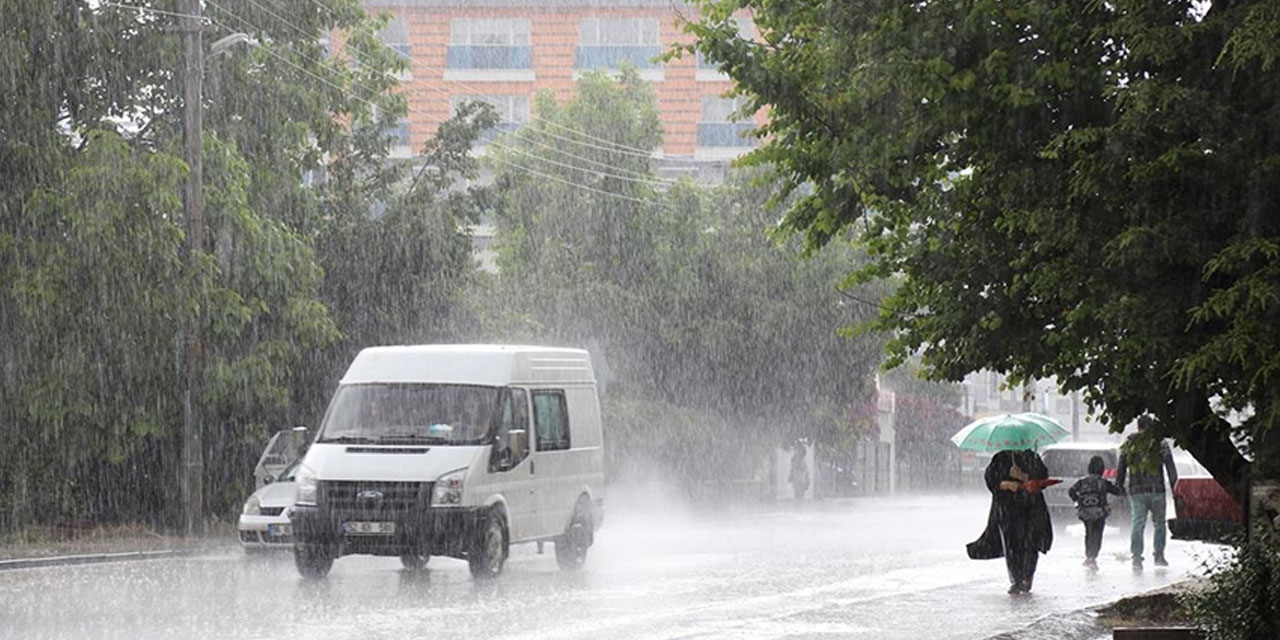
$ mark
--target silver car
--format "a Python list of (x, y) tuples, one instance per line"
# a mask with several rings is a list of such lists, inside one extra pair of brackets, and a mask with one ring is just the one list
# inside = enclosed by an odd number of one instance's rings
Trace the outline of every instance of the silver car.
[(295, 474), (301, 462), (301, 457), (287, 466), (273, 481), (258, 488), (245, 502), (238, 524), (240, 542), (247, 552), (275, 549), (290, 550), (293, 540), (293, 531), (288, 512), (296, 501), (297, 489)]
[[(1120, 445), (1116, 443), (1062, 443), (1048, 446), (1040, 453), (1051, 477), (1063, 480), (1060, 484), (1048, 487), (1043, 492), (1054, 526), (1060, 529), (1079, 522), (1075, 504), (1068, 495), (1069, 488), (1078, 480), (1086, 475), (1089, 461), (1094, 455), (1103, 457), (1105, 468), (1103, 477), (1114, 483), (1119, 459)], [(1109, 524), (1127, 529), (1130, 521), (1127, 498), (1120, 496), (1109, 496), (1111, 513)]]

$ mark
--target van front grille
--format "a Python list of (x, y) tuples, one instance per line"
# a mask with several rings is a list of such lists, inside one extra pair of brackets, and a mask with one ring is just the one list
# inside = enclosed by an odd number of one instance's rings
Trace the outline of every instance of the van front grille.
[(422, 482), (381, 482), (359, 481), (320, 481), (321, 499), (328, 508), (338, 510), (381, 512), (400, 512), (412, 510), (420, 505), (425, 506), (429, 505), (431, 483)]

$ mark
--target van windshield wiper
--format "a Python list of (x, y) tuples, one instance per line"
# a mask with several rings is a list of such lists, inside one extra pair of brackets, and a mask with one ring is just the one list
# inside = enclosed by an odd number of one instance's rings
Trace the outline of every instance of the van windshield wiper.
[(362, 444), (373, 443), (378, 440), (365, 436), (348, 436), (336, 436), (323, 438), (317, 441), (323, 443), (356, 444)]
[(433, 436), (416, 433), (404, 433), (385, 435), (377, 438), (376, 442), (381, 443), (408, 443), (447, 444), (453, 441), (451, 439), (438, 436)]

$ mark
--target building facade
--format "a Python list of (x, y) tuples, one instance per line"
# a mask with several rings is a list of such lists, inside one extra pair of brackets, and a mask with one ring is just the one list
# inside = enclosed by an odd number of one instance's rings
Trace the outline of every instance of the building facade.
[[(393, 17), (380, 35), (383, 42), (406, 58), (410, 68), (402, 79), (411, 112), (399, 128), (395, 156), (411, 157), (463, 101), (479, 99), (494, 104), (502, 118), (499, 131), (515, 130), (537, 116), (532, 111), (535, 94), (549, 90), (560, 103), (573, 98), (576, 78), (589, 70), (615, 70), (627, 63), (654, 85), (665, 141), (653, 154), (668, 169), (686, 164), (692, 172), (699, 163), (722, 163), (750, 149), (756, 141), (742, 135), (758, 125), (754, 120), (735, 117), (738, 102), (723, 95), (732, 87), (728, 78), (697, 57), (690, 56), (664, 63), (654, 58), (691, 38), (680, 28), (681, 17), (693, 15), (689, 6), (669, 0), (564, 1), (530, 0), (372, 0), (365, 5), (371, 13), (386, 12)], [(739, 18), (740, 31), (749, 38), (754, 31), (749, 19)]]
[(962, 413), (977, 418), (1004, 413), (1014, 413), (1029, 411), (1043, 414), (1053, 418), (1073, 433), (1075, 441), (1118, 441), (1120, 436), (1109, 432), (1108, 427), (1095, 416), (1090, 416), (1087, 408), (1078, 393), (1062, 394), (1055, 379), (1037, 380), (1023, 386), (1009, 386), (1005, 377), (998, 373), (985, 370), (969, 374), (963, 382), (964, 394)]

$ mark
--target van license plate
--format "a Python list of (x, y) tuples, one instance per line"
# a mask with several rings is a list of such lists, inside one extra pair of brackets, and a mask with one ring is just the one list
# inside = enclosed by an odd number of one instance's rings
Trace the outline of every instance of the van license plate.
[(268, 534), (274, 536), (291, 536), (293, 533), (291, 524), (270, 524), (268, 527)]
[(395, 522), (344, 522), (342, 526), (343, 532), (347, 534), (360, 535), (386, 535), (395, 533)]

